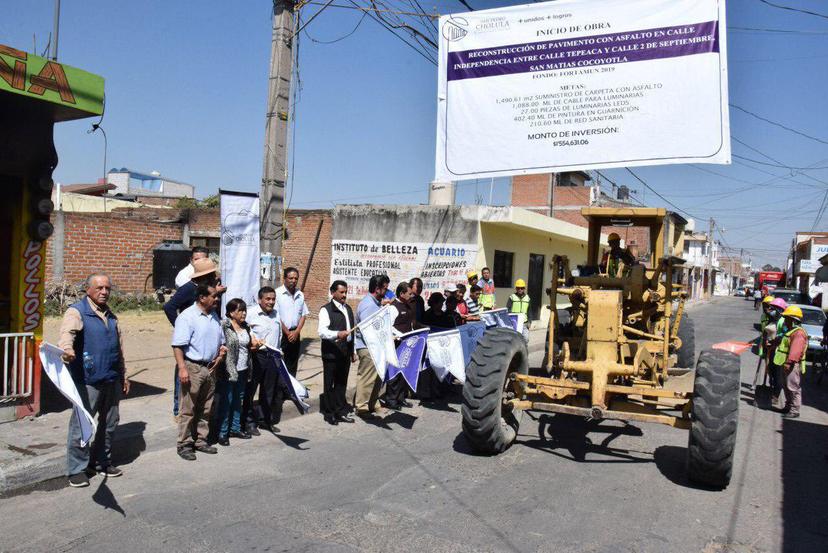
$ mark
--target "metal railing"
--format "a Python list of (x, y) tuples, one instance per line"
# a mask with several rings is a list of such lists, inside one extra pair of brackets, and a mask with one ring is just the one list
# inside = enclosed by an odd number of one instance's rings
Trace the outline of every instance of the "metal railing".
[(32, 395), (35, 363), (35, 341), (33, 333), (1, 333), (0, 338), (0, 354), (2, 354), (2, 381), (0, 381), (0, 403), (11, 402)]

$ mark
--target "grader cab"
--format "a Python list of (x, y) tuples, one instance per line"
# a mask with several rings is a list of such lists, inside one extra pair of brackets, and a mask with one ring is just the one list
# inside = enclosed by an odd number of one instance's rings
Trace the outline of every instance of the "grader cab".
[[(527, 346), (519, 334), (508, 329), (490, 329), (480, 341), (466, 370), (462, 412), (464, 433), (474, 449), (483, 454), (503, 453), (516, 439), (523, 411), (531, 410), (583, 417), (589, 419), (660, 423), (689, 431), (687, 466), (689, 479), (711, 487), (724, 488), (730, 482), (738, 417), (739, 357), (721, 350), (702, 351), (694, 368), (695, 352), (692, 322), (684, 311), (686, 293), (675, 277), (682, 264), (684, 218), (661, 208), (624, 208), (592, 207), (581, 209), (589, 224), (588, 256), (585, 264), (574, 268), (565, 256), (555, 256), (550, 264), (552, 279), (549, 293), (550, 315), (543, 371), (529, 371)], [(600, 259), (602, 230), (611, 227), (623, 235), (626, 228), (645, 228), (649, 235), (648, 255), (637, 256), (629, 249), (610, 248)]]

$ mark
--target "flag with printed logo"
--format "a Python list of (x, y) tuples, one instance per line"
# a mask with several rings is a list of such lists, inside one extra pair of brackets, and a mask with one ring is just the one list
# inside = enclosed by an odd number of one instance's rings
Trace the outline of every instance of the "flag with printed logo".
[(514, 325), (507, 312), (506, 308), (502, 308), (494, 310), (481, 312), (481, 320), (485, 323), (487, 328), (492, 328), (497, 327), (514, 329)]
[(464, 356), (460, 330), (454, 330), (429, 334), (427, 341), (427, 356), (429, 365), (440, 381), (444, 381), (449, 374), (455, 377), (459, 382), (465, 382), (465, 370), (466, 362)]
[(288, 370), (284, 362), (281, 352), (266, 346), (268, 355), (273, 362), (279, 374), (279, 378), (282, 385), (288, 394), (289, 398), (294, 402), (301, 414), (306, 414), (310, 409), (310, 405), (303, 400), (309, 399), (309, 390), (294, 377)]
[(392, 309), (390, 305), (386, 305), (357, 325), (367, 349), (374, 363), (377, 372), (381, 380), (386, 380), (387, 365), (399, 366), (399, 364), (394, 343), (393, 328), (393, 323), (397, 313), (396, 309)]
[(481, 321), (464, 324), (457, 328), (459, 330), (464, 360), (464, 368), (469, 362), (473, 352), (476, 348), (478, 342), (486, 331), (486, 324)]
[(399, 337), (400, 342), (396, 350), (398, 361), (397, 365), (388, 364), (387, 379), (389, 381), (394, 378), (397, 374), (401, 374), (412, 391), (416, 392), (419, 373), (422, 367), (426, 345), (429, 333), (429, 329), (426, 328), (407, 333)]
[(94, 418), (85, 407), (75, 383), (68, 368), (62, 360), (63, 350), (47, 342), (43, 342), (40, 347), (39, 354), (43, 370), (55, 386), (72, 404), (75, 416), (79, 422), (81, 433), (80, 446), (84, 447), (94, 439), (97, 428), (97, 424)]

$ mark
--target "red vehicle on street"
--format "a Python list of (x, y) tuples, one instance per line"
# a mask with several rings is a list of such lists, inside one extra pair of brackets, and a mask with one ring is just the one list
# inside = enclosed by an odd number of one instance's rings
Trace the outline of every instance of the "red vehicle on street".
[(768, 271), (762, 271), (757, 273), (755, 280), (755, 288), (761, 290), (763, 297), (772, 293), (774, 289), (784, 284), (785, 276), (784, 272)]

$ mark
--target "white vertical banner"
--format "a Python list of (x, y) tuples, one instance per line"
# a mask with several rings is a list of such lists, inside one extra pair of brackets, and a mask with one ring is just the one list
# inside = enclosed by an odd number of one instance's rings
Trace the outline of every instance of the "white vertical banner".
[(222, 313), (228, 301), (233, 298), (240, 298), (248, 304), (255, 304), (259, 286), (260, 272), (259, 238), (260, 234), (259, 203), (258, 195), (220, 190), (220, 230), (221, 234), (220, 255), (220, 266), (222, 282), (228, 288), (222, 298)]

